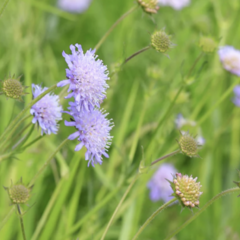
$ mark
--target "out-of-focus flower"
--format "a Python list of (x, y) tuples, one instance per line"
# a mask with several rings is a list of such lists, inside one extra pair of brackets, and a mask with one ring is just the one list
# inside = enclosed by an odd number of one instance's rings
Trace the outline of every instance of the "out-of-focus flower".
[(169, 6), (175, 9), (176, 10), (180, 10), (184, 7), (188, 6), (190, 4), (190, 0), (158, 0), (158, 3), (163, 6)]
[(75, 13), (79, 13), (83, 12), (88, 9), (89, 6), (91, 2), (91, 0), (58, 0), (58, 5), (62, 10)]
[[(44, 134), (49, 134), (53, 133), (56, 134), (58, 130), (58, 126), (57, 122), (62, 119), (62, 107), (59, 103), (59, 96), (52, 94), (48, 93), (31, 107), (30, 112), (33, 116), (32, 124), (38, 123), (41, 129), (41, 134), (46, 133)], [(49, 88), (46, 87), (42, 88), (38, 85), (32, 84), (32, 89), (33, 97), (34, 99)]]
[(197, 143), (202, 146), (205, 144), (205, 138), (204, 138), (200, 135), (199, 134), (196, 138)]
[(22, 96), (26, 95), (27, 94), (25, 91), (25, 89), (28, 87), (22, 86), (22, 84), (20, 81), (20, 77), (17, 78), (16, 79), (14, 75), (11, 77), (10, 75), (8, 79), (3, 80), (0, 89), (0, 94), (5, 94), (8, 99), (8, 97), (22, 101)]
[[(79, 111), (91, 111), (96, 105), (99, 109), (101, 103), (106, 96), (105, 94), (108, 87), (106, 80), (109, 80), (107, 68), (100, 59), (96, 59), (95, 50), (88, 50), (84, 55), (81, 45), (77, 44), (74, 46), (73, 45), (69, 46), (73, 54), (69, 55), (63, 52), (63, 56), (68, 65), (69, 69), (66, 69), (66, 75), (68, 79), (61, 81), (57, 84), (58, 87), (62, 87), (69, 84), (69, 92), (70, 92), (66, 98), (74, 97), (77, 107)], [(77, 51), (76, 51), (75, 46), (77, 47)]]
[(238, 85), (233, 89), (235, 90), (233, 90), (235, 95), (233, 99), (233, 103), (238, 107), (240, 107), (240, 85)]
[(146, 13), (155, 14), (156, 14), (159, 8), (157, 5), (157, 0), (138, 0), (138, 2), (142, 8)]
[(225, 47), (221, 47), (218, 52), (220, 59), (221, 63), (222, 61), (223, 68), (232, 73), (238, 76), (240, 76), (240, 51), (235, 49), (234, 47), (230, 46), (223, 46)]
[(201, 36), (200, 40), (199, 41), (199, 45), (201, 48), (203, 52), (210, 53), (214, 52), (214, 50), (215, 50), (217, 46), (217, 42), (212, 38), (211, 37)]
[(150, 194), (149, 195), (151, 200), (155, 202), (161, 199), (165, 202), (167, 202), (173, 198), (171, 195), (173, 192), (169, 183), (166, 179), (170, 179), (177, 171), (176, 170), (172, 164), (165, 163), (161, 165), (160, 166), (151, 179), (148, 183), (147, 186), (150, 190)]
[(191, 175), (190, 177), (186, 175), (182, 176), (182, 174), (180, 173), (176, 173), (175, 178), (174, 176), (173, 182), (169, 181), (174, 192), (173, 194), (179, 201), (183, 207), (193, 208), (199, 206), (199, 198), (202, 193), (200, 190), (201, 186), (199, 181), (197, 184), (197, 178), (193, 178)]
[(180, 129), (185, 125), (195, 126), (196, 124), (196, 122), (189, 120), (184, 118), (182, 114), (179, 113), (176, 118), (175, 121), (175, 122), (177, 129)]
[(69, 103), (70, 105), (68, 114), (70, 114), (74, 118), (71, 122), (65, 121), (65, 126), (71, 126), (75, 127), (77, 131), (70, 135), (69, 138), (71, 140), (78, 139), (79, 142), (75, 148), (75, 151), (79, 151), (84, 145), (87, 150), (85, 154), (85, 160), (89, 160), (88, 165), (101, 164), (102, 162), (102, 154), (107, 158), (109, 157), (107, 153), (109, 147), (110, 147), (112, 136), (110, 136), (110, 131), (113, 127), (113, 123), (105, 117), (108, 115), (108, 114), (101, 110), (94, 109), (90, 111), (83, 111), (79, 112), (76, 106), (76, 103)]

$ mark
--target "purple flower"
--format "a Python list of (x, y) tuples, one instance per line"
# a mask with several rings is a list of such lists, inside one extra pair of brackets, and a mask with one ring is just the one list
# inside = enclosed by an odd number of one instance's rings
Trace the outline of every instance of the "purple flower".
[[(106, 96), (105, 94), (108, 87), (106, 80), (109, 80), (108, 75), (107, 66), (103, 65), (102, 60), (96, 59), (98, 57), (94, 55), (95, 50), (88, 50), (84, 55), (81, 45), (77, 44), (74, 46), (72, 44), (70, 48), (73, 54), (69, 55), (63, 52), (63, 56), (68, 65), (69, 69), (66, 69), (66, 75), (68, 79), (62, 81), (57, 84), (58, 87), (62, 87), (69, 84), (68, 92), (70, 92), (66, 98), (74, 97), (77, 107), (79, 111), (91, 111), (95, 106), (99, 108), (101, 103)], [(78, 50), (76, 52), (76, 46)]]
[(86, 11), (89, 6), (91, 2), (91, 0), (58, 0), (58, 6), (62, 9), (69, 12), (73, 12), (80, 13)]
[(158, 3), (161, 5), (165, 6), (169, 6), (175, 9), (176, 10), (180, 10), (184, 7), (188, 6), (190, 4), (190, 0), (158, 0)]
[(238, 107), (240, 107), (240, 85), (238, 85), (233, 89), (235, 90), (233, 90), (235, 95), (233, 99), (233, 103)]
[[(56, 134), (58, 130), (58, 126), (57, 122), (62, 119), (62, 107), (59, 103), (59, 96), (52, 94), (48, 93), (31, 107), (30, 112), (34, 117), (33, 116), (32, 122), (33, 124), (38, 123), (41, 129), (41, 134), (46, 133), (44, 134), (49, 134), (53, 133)], [(32, 88), (33, 98), (35, 98), (48, 89), (47, 87), (43, 88), (43, 90), (40, 86), (33, 84), (32, 83)]]
[(223, 66), (223, 68), (232, 73), (238, 76), (240, 76), (240, 51), (235, 49), (231, 46), (224, 46), (219, 49), (218, 53)]
[(78, 139), (79, 142), (75, 148), (75, 151), (79, 151), (84, 145), (87, 150), (85, 154), (85, 160), (89, 160), (88, 165), (89, 167), (90, 163), (94, 166), (94, 164), (102, 164), (102, 154), (107, 158), (109, 157), (107, 151), (111, 143), (112, 135), (111, 137), (109, 133), (113, 126), (112, 121), (105, 118), (108, 114), (103, 111), (95, 109), (88, 111), (81, 111), (80, 113), (76, 107), (76, 103), (69, 103), (70, 105), (68, 114), (73, 116), (74, 120), (70, 122), (65, 121), (65, 126), (74, 126), (77, 131), (70, 135), (69, 138), (71, 140)]
[(174, 192), (173, 191), (169, 183), (166, 179), (172, 179), (172, 176), (177, 172), (173, 165), (168, 163), (165, 163), (161, 165), (160, 166), (151, 179), (148, 183), (147, 186), (150, 190), (150, 198), (153, 202), (157, 201), (161, 199), (165, 202), (167, 202), (173, 198), (174, 197), (170, 195)]

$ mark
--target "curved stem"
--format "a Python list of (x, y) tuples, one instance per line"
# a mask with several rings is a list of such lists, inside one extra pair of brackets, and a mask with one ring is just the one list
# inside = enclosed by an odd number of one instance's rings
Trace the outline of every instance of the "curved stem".
[(136, 52), (129, 57), (124, 61), (122, 65), (125, 64), (134, 57), (143, 52), (151, 48), (152, 47), (148, 46)]
[(144, 229), (157, 215), (171, 204), (177, 200), (178, 199), (174, 198), (172, 199), (163, 205), (154, 212), (146, 221), (140, 228), (133, 238), (132, 240), (136, 240), (137, 238)]
[(64, 145), (68, 140), (69, 139), (65, 139), (57, 148), (48, 159), (44, 164), (39, 170), (28, 185), (29, 187), (33, 185), (37, 179), (45, 169), (52, 159), (56, 154)]
[(110, 226), (113, 221), (113, 220), (122, 204), (127, 195), (136, 181), (140, 174), (138, 174), (140, 173), (136, 174), (130, 185), (129, 185), (120, 201), (115, 210), (111, 218), (108, 223), (106, 228), (101, 238), (101, 240), (103, 240), (105, 237)]
[(102, 44), (106, 39), (108, 36), (119, 23), (126, 17), (135, 10), (137, 9), (138, 5), (136, 5), (127, 12), (120, 17), (110, 28), (104, 35), (97, 44), (94, 49), (96, 49), (96, 52)]
[(17, 208), (19, 215), (21, 227), (23, 238), (25, 240), (26, 240), (26, 237), (24, 227), (23, 220), (20, 208), (19, 204), (15, 205), (17, 206)]
[(193, 70), (198, 62), (204, 54), (204, 52), (200, 52), (202, 53), (197, 57), (197, 60), (196, 58), (188, 73), (186, 77), (187, 78), (190, 76)]
[(6, 129), (0, 137), (0, 143), (6, 136), (6, 135), (12, 132), (12, 130), (14, 127), (24, 115), (32, 106), (47, 94), (52, 91), (56, 88), (57, 88), (57, 84), (56, 84), (49, 88), (44, 92), (34, 99), (21, 111)]
[(151, 165), (153, 165), (164, 159), (166, 159), (166, 158), (174, 155), (180, 152), (179, 148), (178, 150), (175, 151), (160, 158), (152, 162)]
[(197, 212), (191, 217), (183, 224), (178, 228), (176, 229), (170, 234), (165, 238), (165, 240), (169, 240), (170, 239), (174, 236), (184, 228), (190, 223), (194, 220), (205, 210), (216, 200), (221, 197), (225, 195), (230, 193), (239, 192), (240, 190), (240, 188), (236, 187), (237, 188), (232, 188), (224, 191), (220, 193), (214, 197), (208, 202)]

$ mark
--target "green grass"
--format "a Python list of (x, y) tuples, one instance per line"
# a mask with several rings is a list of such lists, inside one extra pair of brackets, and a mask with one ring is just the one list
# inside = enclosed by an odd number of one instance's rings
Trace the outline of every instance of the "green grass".
[[(163, 161), (173, 163), (180, 173), (196, 176), (201, 183), (203, 194), (200, 199), (200, 208), (214, 196), (223, 190), (234, 187), (233, 181), (237, 179), (237, 169), (240, 169), (240, 109), (234, 106), (231, 100), (233, 96), (232, 89), (240, 80), (222, 68), (217, 52), (204, 55), (197, 64), (190, 76), (194, 81), (184, 87), (168, 115), (164, 117), (182, 84), (182, 76), (186, 76), (194, 61), (201, 53), (198, 43), (201, 35), (211, 36), (218, 41), (219, 46), (231, 45), (240, 50), (240, 30), (239, 19), (240, 5), (237, 0), (226, 0), (198, 1), (192, 0), (191, 5), (181, 11), (175, 11), (168, 7), (161, 7), (157, 15), (149, 16), (139, 8), (120, 23), (109, 36), (100, 48), (97, 53), (112, 73), (113, 65), (149, 44), (151, 34), (156, 30), (165, 29), (177, 46), (168, 52), (170, 59), (152, 49), (142, 53), (128, 62), (118, 74), (113, 75), (109, 83), (110, 87), (103, 105), (116, 125), (110, 133), (114, 136), (108, 159), (104, 158), (103, 165), (88, 168), (84, 156), (84, 150), (73, 152), (77, 141), (69, 141), (60, 151), (35, 183), (29, 203), (33, 207), (23, 206), (24, 210), (28, 210), (23, 218), (27, 240), (76, 240), (99, 240), (111, 216), (136, 172), (142, 159), (142, 148), (146, 164), (178, 148), (175, 140), (180, 134), (173, 123), (177, 113), (182, 113), (184, 117), (198, 122), (196, 127), (189, 127), (190, 132), (194, 134), (200, 130), (207, 142), (199, 152), (200, 158), (189, 158), (180, 154)], [(94, 0), (87, 11), (79, 15), (70, 14), (58, 9), (53, 1), (21, 0), (0, 2), (0, 80), (11, 74), (22, 75), (21, 79), (25, 86), (29, 86), (33, 83), (49, 87), (64, 79), (67, 66), (61, 54), (63, 50), (69, 54), (69, 44), (80, 43), (85, 51), (94, 47), (105, 33), (120, 16), (133, 7), (134, 2), (126, 0), (118, 1)], [(224, 197), (215, 202), (194, 221), (180, 232), (175, 239), (182, 240), (223, 239), (240, 239), (239, 218), (240, 200), (235, 193)], [(163, 202), (151, 202), (146, 185), (157, 167), (152, 168), (138, 179), (120, 208), (106, 236), (105, 240), (130, 240), (146, 220)], [(10, 186), (12, 180), (14, 184), (22, 177), (24, 183), (28, 184), (47, 159), (63, 140), (73, 131), (65, 126), (62, 120), (58, 135), (45, 136), (23, 152), (16, 155), (17, 159), (8, 159), (0, 163), (0, 185)], [(168, 234), (186, 221), (193, 214), (187, 210), (181, 211), (180, 205), (174, 205), (159, 214), (143, 231), (138, 239), (164, 239)], [(0, 96), (0, 134), (10, 122), (32, 99), (31, 86), (22, 103)], [(20, 222), (15, 211), (0, 230), (1, 240), (22, 240)], [(6, 191), (2, 188), (0, 192), (0, 222), (6, 217), (12, 207)], [(35, 128), (27, 144), (40, 135), (40, 130)], [(20, 126), (19, 131), (32, 121), (30, 117)], [(63, 107), (67, 108), (67, 101), (62, 98)], [(155, 75), (149, 73), (153, 68), (157, 71)], [(55, 93), (62, 92), (58, 88)]]

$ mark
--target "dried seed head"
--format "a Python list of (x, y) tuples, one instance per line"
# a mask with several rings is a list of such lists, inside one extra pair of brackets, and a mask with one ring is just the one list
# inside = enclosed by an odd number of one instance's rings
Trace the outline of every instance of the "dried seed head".
[(14, 78), (14, 74), (11, 78), (11, 76), (7, 79), (2, 81), (1, 92), (0, 92), (1, 94), (5, 94), (6, 96), (14, 99), (18, 99), (20, 101), (22, 100), (22, 96), (26, 95), (27, 93), (23, 91), (28, 87), (26, 87), (22, 86), (22, 83), (20, 81), (20, 77), (16, 78)]
[(146, 13), (155, 14), (156, 14), (159, 8), (158, 4), (157, 6), (158, 1), (156, 0), (138, 0), (138, 2), (139, 4)]
[(201, 36), (199, 43), (199, 48), (200, 46), (203, 52), (210, 53), (215, 52), (213, 51), (217, 48), (217, 44), (216, 42), (213, 38), (209, 37)]
[(13, 204), (16, 204), (25, 203), (29, 200), (30, 196), (30, 192), (31, 192), (33, 186), (29, 187), (25, 186), (22, 182), (22, 180), (21, 178), (20, 182), (14, 185), (13, 185), (9, 188), (5, 188), (8, 192), (10, 198)]
[(180, 139), (179, 138), (178, 143), (182, 153), (183, 153), (190, 157), (199, 157), (198, 154), (198, 150), (200, 145), (198, 143), (193, 137), (188, 134), (190, 133), (186, 133), (182, 134), (180, 131), (181, 134)]
[(151, 44), (154, 49), (159, 52), (164, 53), (168, 51), (169, 49), (174, 47), (175, 46), (171, 41), (171, 36), (166, 34), (165, 31), (161, 30), (153, 33), (151, 37)]
[(182, 174), (180, 173), (176, 173), (175, 178), (174, 176), (173, 182), (170, 182), (172, 188), (174, 192), (174, 194), (173, 195), (179, 200), (183, 207), (194, 208), (194, 207), (198, 207), (199, 203), (199, 198), (202, 193), (200, 190), (201, 186), (199, 182), (197, 184), (197, 178), (193, 178), (191, 175), (190, 177), (186, 175), (182, 176)]

